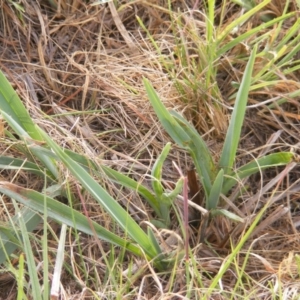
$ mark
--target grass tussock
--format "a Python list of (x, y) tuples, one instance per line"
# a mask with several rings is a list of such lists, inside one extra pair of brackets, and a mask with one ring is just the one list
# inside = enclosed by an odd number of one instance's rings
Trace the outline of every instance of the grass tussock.
[[(177, 196), (177, 206), (171, 209), (171, 228), (159, 229), (151, 223), (154, 216), (152, 207), (136, 192), (115, 182), (108, 176), (93, 176), (145, 231), (150, 226), (164, 253), (173, 253), (173, 267), (160, 270), (143, 256), (137, 256), (98, 238), (91, 225), (90, 235), (69, 227), (63, 230), (61, 225), (54, 221), (45, 208), (38, 226), (30, 229), (25, 227), (15, 228), (17, 242), (22, 244), (0, 267), (0, 296), (9, 299), (29, 299), (38, 293), (34, 286), (40, 286), (45, 300), (50, 293), (53, 299), (296, 299), (299, 293), (300, 260), (299, 255), (299, 168), (297, 159), (299, 150), (299, 7), (296, 1), (254, 1), (250, 3), (235, 1), (218, 1), (210, 8), (212, 1), (117, 1), (96, 5), (83, 1), (18, 1), (0, 1), (0, 68), (20, 97), (34, 122), (41, 128), (60, 146), (86, 157), (96, 165), (109, 167), (150, 188), (153, 165), (171, 138), (161, 126), (148, 98), (142, 78), (149, 80), (165, 106), (182, 114), (196, 129), (208, 145), (214, 160), (218, 161), (239, 87), (249, 58), (254, 47), (258, 46), (235, 168), (261, 156), (282, 151), (291, 151), (296, 154), (294, 161), (286, 166), (268, 169), (244, 179), (226, 195), (221, 195), (220, 207), (242, 218), (244, 222), (237, 222), (221, 214), (207, 219), (191, 208), (189, 212), (197, 220), (189, 225), (189, 261), (180, 252), (186, 247), (183, 214), (183, 197)], [(1, 182), (8, 182), (20, 188), (43, 192), (80, 212), (91, 220), (119, 236), (127, 238), (122, 229), (82, 186), (63, 163), (59, 162), (55, 185), (51, 184), (52, 177), (45, 171), (43, 176), (1, 165)], [(162, 185), (168, 191), (173, 190), (182, 173), (194, 168), (193, 163), (187, 152), (174, 143), (162, 169)], [(1, 155), (39, 163), (25, 140), (13, 134), (12, 128), (2, 118), (0, 151)], [(6, 226), (25, 207), (4, 195), (1, 199), (1, 221), (4, 234)], [(189, 200), (200, 195), (198, 205), (204, 208), (204, 190), (197, 186), (195, 194), (189, 184)], [(36, 268), (36, 274), (30, 271), (30, 252)], [(55, 271), (57, 261), (64, 262), (60, 274)], [(58, 246), (61, 242), (64, 257), (58, 257)], [(57, 279), (59, 283), (58, 292), (52, 289)], [(257, 9), (248, 19), (246, 15)], [(47, 142), (40, 141), (41, 148)]]

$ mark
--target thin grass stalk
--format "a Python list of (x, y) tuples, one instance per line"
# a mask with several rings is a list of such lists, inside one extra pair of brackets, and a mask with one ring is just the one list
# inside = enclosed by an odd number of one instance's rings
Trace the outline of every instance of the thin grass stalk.
[(19, 221), (20, 229), (22, 233), (22, 236), (24, 248), (24, 252), (26, 255), (26, 263), (28, 269), (30, 290), (32, 296), (34, 300), (40, 300), (40, 298), (42, 294), (37, 271), (37, 266), (36, 266), (31, 244), (29, 236), (23, 217), (20, 212), (18, 208), (16, 203), (14, 203), (14, 206), (16, 210), (19, 217)]
[(257, 48), (257, 44), (253, 50), (251, 54), (244, 73), (240, 88), (239, 88), (234, 108), (226, 135), (219, 163), (219, 167), (224, 169), (224, 174), (229, 174), (231, 171), (235, 160), (237, 148), (240, 140), (241, 129), (243, 124), (247, 101), (248, 99), (248, 95), (251, 83), (251, 77), (254, 64), (256, 56)]
[[(241, 239), (232, 251), (231, 253), (222, 265), (218, 273), (214, 278), (212, 282), (209, 287), (208, 291), (204, 296), (203, 300), (209, 300), (211, 294), (215, 288), (218, 284), (224, 274), (228, 269), (234, 259), (242, 248), (243, 246), (248, 240), (250, 236), (255, 229), (258, 223), (261, 219), (263, 215), (272, 202), (272, 196), (271, 196), (268, 201), (259, 212), (253, 221), (249, 228), (242, 237)], [(283, 179), (287, 174), (289, 169), (289, 165), (287, 165), (283, 174), (281, 180), (279, 180), (276, 187), (272, 193), (273, 197), (274, 196), (280, 185)]]

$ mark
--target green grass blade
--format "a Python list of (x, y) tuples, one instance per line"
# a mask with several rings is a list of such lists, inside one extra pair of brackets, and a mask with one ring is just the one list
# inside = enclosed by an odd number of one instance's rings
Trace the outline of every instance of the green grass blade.
[(251, 77), (256, 55), (257, 47), (256, 45), (252, 52), (246, 67), (245, 71), (237, 96), (234, 108), (229, 125), (226, 136), (219, 163), (220, 168), (224, 168), (225, 174), (227, 174), (232, 170), (233, 164), (235, 160), (236, 153), (240, 138), (241, 130), (243, 123), (245, 114), (249, 91), (251, 83)]
[[(18, 219), (18, 215), (15, 215), (7, 224), (0, 227), (0, 237), (1, 241), (0, 246), (0, 265), (7, 260), (10, 254), (12, 254), (17, 248), (21, 246), (21, 242), (18, 239), (18, 235), (15, 230), (16, 230)], [(37, 226), (41, 221), (41, 217), (29, 208), (25, 207), (20, 210), (20, 214), (21, 214), (27, 230), (28, 232), (32, 232)], [(14, 226), (10, 223), (13, 222)]]
[[(41, 168), (36, 164), (32, 162), (26, 161), (23, 160), (25, 159), (20, 159), (12, 157), (4, 156), (0, 156), (0, 169), (7, 170), (18, 170), (22, 169), (23, 171), (27, 171), (31, 173), (36, 175), (45, 177), (45, 170), (41, 170)], [(49, 178), (48, 176), (47, 180), (51, 180), (50, 176)]]
[[(110, 180), (139, 193), (143, 197), (145, 198), (157, 214), (159, 214), (159, 205), (158, 201), (154, 195), (150, 190), (140, 183), (121, 173), (109, 167), (103, 165), (99, 166), (90, 159), (84, 156), (69, 150), (65, 149), (64, 151), (70, 158), (76, 162), (87, 171), (101, 177), (104, 173)], [(48, 149), (35, 145), (30, 145), (28, 149), (37, 148), (42, 153), (56, 160), (60, 160), (60, 158), (54, 153)]]
[(23, 241), (24, 251), (26, 258), (27, 265), (31, 288), (31, 296), (32, 296), (34, 300), (39, 300), (41, 297), (41, 287), (39, 281), (37, 270), (37, 266), (36, 266), (33, 252), (26, 225), (20, 212), (20, 211), (16, 210), (19, 212), (17, 214), (19, 218), (20, 229), (22, 234)]
[[(127, 176), (120, 173), (106, 166), (100, 166), (101, 170), (113, 181), (125, 187), (130, 188), (130, 189), (138, 192), (141, 196), (145, 198), (157, 214), (159, 214), (159, 203), (157, 199), (149, 189), (148, 189), (143, 185)], [(102, 175), (97, 172), (96, 175)]]
[(223, 46), (218, 49), (217, 52), (217, 57), (221, 57), (223, 55), (229, 50), (241, 43), (250, 37), (253, 36), (262, 30), (264, 30), (269, 27), (282, 21), (294, 16), (296, 14), (294, 13), (289, 13), (274, 19), (266, 23), (264, 23), (240, 35)]
[(150, 226), (147, 228), (147, 232), (149, 237), (152, 242), (158, 253), (162, 251), (161, 250), (156, 238), (151, 227)]
[(258, 172), (265, 169), (278, 166), (283, 166), (293, 161), (294, 154), (290, 152), (278, 152), (280, 153), (275, 153), (264, 156), (253, 161), (239, 168), (236, 172), (232, 172), (228, 178), (226, 178), (223, 187), (222, 192), (225, 196), (229, 191), (238, 181)]
[[(16, 92), (14, 90), (9, 82), (4, 75), (0, 69), (0, 105), (2, 114), (4, 118), (9, 124), (10, 126), (14, 125), (14, 130), (17, 128), (22, 128), (21, 132), (26, 132), (26, 135), (32, 139), (39, 141), (43, 141), (43, 140), (37, 128)], [(36, 153), (37, 157), (42, 161), (50, 172), (57, 178), (58, 174), (55, 164), (47, 157), (45, 157)], [(24, 136), (16, 131), (16, 132), (20, 137)]]
[(223, 29), (219, 36), (217, 38), (217, 42), (218, 44), (229, 35), (234, 28), (242, 24), (264, 7), (272, 1), (270, 0), (264, 0), (259, 4), (235, 20), (234, 20), (231, 22), (229, 24), (225, 29)]
[(206, 21), (206, 28), (207, 26), (206, 35), (207, 43), (210, 44), (213, 42), (214, 27), (215, 9), (215, 0), (208, 0), (207, 14)]
[(48, 135), (41, 130), (41, 133), (48, 144), (52, 149), (60, 158), (61, 160), (71, 172), (79, 181), (83, 186), (99, 203), (110, 215), (129, 236), (140, 245), (145, 252), (149, 257), (153, 258), (159, 254), (153, 246), (147, 235), (139, 226), (127, 212), (123, 209), (119, 203), (108, 194), (106, 190), (101, 187), (91, 176), (87, 171), (74, 161), (53, 141), (52, 141)]
[[(33, 142), (32, 138), (24, 128), (19, 124), (18, 120), (16, 120), (6, 113), (5, 111), (1, 110), (1, 113), (4, 118), (12, 128), (26, 144), (32, 144)], [(46, 156), (42, 153), (35, 149), (32, 149), (33, 153), (43, 162), (49, 172), (56, 178), (58, 177), (58, 171), (54, 162), (50, 158)], [(39, 134), (39, 138), (41, 139), (40, 136)]]
[[(42, 247), (43, 267), (43, 299), (48, 299), (49, 297), (49, 262), (48, 241), (48, 225), (47, 221), (48, 219), (47, 204), (45, 196), (44, 198), (44, 202), (43, 221), (43, 226)], [(44, 189), (46, 188), (46, 184), (47, 182), (45, 179)]]
[(151, 176), (152, 174), (152, 187), (156, 195), (156, 196), (161, 197), (164, 192), (164, 189), (161, 182), (162, 178), (162, 169), (164, 162), (166, 159), (171, 148), (171, 143), (167, 143), (163, 149), (161, 153), (157, 159), (152, 169)]
[(199, 134), (192, 125), (179, 114), (175, 111), (171, 111), (171, 114), (175, 119), (184, 129), (186, 133), (190, 138), (190, 142), (187, 146), (190, 154), (193, 159), (196, 169), (200, 177), (201, 182), (203, 185), (207, 198), (210, 193), (211, 187), (216, 175), (216, 168), (213, 159), (207, 146), (204, 141)]
[(174, 190), (168, 193), (164, 193), (164, 197), (168, 198), (168, 203), (172, 204), (173, 202), (182, 191), (184, 183), (184, 177), (181, 177), (176, 183)]
[(19, 97), (12, 87), (11, 85), (4, 75), (0, 69), (0, 106), (2, 111), (3, 111), (17, 122), (19, 126), (21, 126), (33, 139), (41, 141), (42, 140), (40, 135), (36, 129), (34, 123), (29, 115), (28, 111), (27, 111)]
[(211, 189), (209, 196), (206, 203), (206, 208), (207, 210), (216, 209), (220, 196), (222, 190), (223, 184), (224, 175), (224, 171), (225, 170), (221, 169), (216, 177), (216, 178)]
[[(300, 19), (297, 19), (295, 23), (290, 27), (288, 31), (285, 35), (283, 39), (281, 41), (276, 47), (276, 51), (278, 52), (284, 47), (289, 44), (292, 45), (292, 44), (297, 45), (299, 45), (299, 37), (298, 33), (300, 24)], [(289, 41), (293, 40), (293, 42), (292, 43)], [(284, 62), (288, 61), (288, 60), (284, 60)], [(285, 59), (285, 57), (283, 58)]]
[(152, 106), (154, 109), (157, 116), (160, 121), (160, 122), (164, 128), (174, 141), (179, 145), (184, 148), (190, 143), (190, 139), (189, 137), (182, 128), (171, 115), (159, 98), (156, 92), (152, 86), (147, 79), (143, 79), (144, 84), (147, 94)]
[[(16, 185), (6, 182), (0, 182), (0, 192), (16, 200), (32, 210), (42, 213), (44, 212), (44, 201), (47, 201), (47, 210), (48, 216), (59, 223), (63, 223), (78, 230), (90, 235), (94, 234), (90, 224), (94, 227), (98, 237), (108, 242), (126, 249), (137, 255), (141, 255), (140, 248), (112, 233), (92, 220), (88, 220), (83, 214), (56, 200), (50, 197), (33, 190), (22, 188)], [(75, 220), (76, 224), (72, 221)]]

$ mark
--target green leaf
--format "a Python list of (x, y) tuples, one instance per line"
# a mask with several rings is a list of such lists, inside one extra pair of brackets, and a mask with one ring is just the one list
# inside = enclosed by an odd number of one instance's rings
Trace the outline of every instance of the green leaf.
[(266, 156), (261, 157), (241, 167), (235, 172), (233, 172), (225, 179), (222, 192), (225, 196), (233, 186), (239, 181), (245, 178), (262, 170), (273, 167), (279, 166), (283, 166), (293, 161), (294, 155), (292, 152), (280, 152), (278, 153), (273, 153)]
[(168, 203), (172, 204), (173, 202), (182, 191), (183, 186), (184, 182), (184, 178), (182, 176), (176, 183), (174, 190), (168, 193), (165, 193), (162, 195), (168, 199)]
[(160, 247), (155, 236), (151, 227), (149, 225), (147, 228), (147, 232), (149, 237), (153, 244), (156, 249), (157, 253), (161, 253), (162, 252)]
[(224, 174), (224, 170), (222, 169), (221, 168), (215, 180), (211, 189), (210, 194), (207, 200), (206, 205), (206, 209), (208, 210), (215, 209), (217, 206), (220, 196), (222, 190)]
[(144, 85), (150, 101), (153, 108), (154, 108), (155, 112), (161, 123), (164, 128), (174, 141), (179, 145), (184, 148), (189, 144), (190, 140), (189, 136), (188, 136), (182, 128), (171, 115), (159, 98), (156, 92), (152, 86), (147, 79), (143, 78)]
[(40, 213), (44, 213), (44, 200), (47, 204), (47, 212), (49, 217), (58, 222), (63, 223), (87, 234), (94, 235), (91, 225), (93, 226), (98, 237), (108, 242), (126, 249), (137, 255), (142, 255), (140, 249), (140, 248), (129, 242), (110, 232), (95, 222), (86, 218), (83, 214), (56, 200), (48, 196), (30, 189), (26, 189), (10, 183), (1, 181), (0, 184), (0, 192), (16, 200), (32, 210)]
[(152, 219), (150, 220), (151, 224), (153, 224), (156, 228), (167, 229), (168, 229), (168, 226), (165, 221), (161, 221), (156, 219)]
[[(11, 254), (18, 248), (22, 245), (18, 238), (19, 234), (16, 231), (19, 216), (15, 215), (10, 221), (0, 227), (0, 264), (6, 261)], [(25, 207), (20, 210), (20, 214), (21, 214), (27, 230), (28, 232), (32, 232), (37, 226), (41, 221), (41, 217), (33, 211), (27, 207)]]
[(156, 195), (156, 196), (161, 197), (164, 192), (164, 189), (161, 182), (162, 178), (162, 171), (163, 165), (168, 155), (171, 148), (171, 143), (167, 143), (163, 149), (161, 153), (157, 159), (152, 169), (151, 176), (152, 174), (152, 187)]
[(249, 37), (253, 36), (262, 30), (264, 30), (269, 27), (291, 17), (295, 15), (294, 11), (293, 13), (286, 14), (270, 21), (266, 23), (264, 23), (238, 36), (217, 50), (217, 54), (216, 55), (217, 57), (221, 57), (223, 55), (229, 50), (233, 48), (237, 45), (243, 42), (249, 38)]
[[(20, 137), (25, 143), (30, 145), (31, 144), (35, 142), (31, 139), (31, 137), (23, 127), (19, 124), (18, 120), (13, 119), (12, 117), (2, 110), (1, 109), (1, 113), (4, 118), (12, 128)], [(49, 172), (51, 172), (55, 178), (58, 178), (58, 171), (55, 164), (50, 158), (46, 156), (42, 153), (35, 149), (31, 151), (42, 161)]]
[[(139, 193), (143, 197), (147, 200), (151, 207), (153, 208), (157, 215), (159, 215), (159, 205), (158, 201), (151, 191), (142, 184), (119, 172), (109, 167), (103, 165), (99, 166), (90, 159), (84, 156), (69, 150), (65, 149), (64, 151), (70, 158), (76, 162), (87, 171), (101, 177), (103, 176), (103, 172), (111, 180), (121, 185)], [(54, 153), (48, 149), (35, 145), (30, 145), (29, 147), (30, 149), (35, 148), (39, 149), (40, 152), (48, 156), (57, 160), (61, 159)]]
[(257, 45), (253, 49), (245, 70), (241, 84), (237, 96), (234, 108), (226, 136), (219, 163), (220, 168), (224, 168), (225, 174), (228, 174), (232, 169), (235, 160), (237, 148), (239, 143), (241, 131), (244, 119), (248, 97), (248, 95), (251, 83), (251, 77), (256, 55)]
[[(45, 177), (45, 171), (47, 172), (47, 170), (43, 170), (42, 171), (38, 165), (32, 162), (27, 161), (23, 159), (13, 158), (15, 157), (0, 156), (0, 169), (9, 170), (21, 170), (30, 172), (39, 176)], [(52, 180), (52, 178), (48, 176), (47, 180)]]
[(29, 136), (36, 140), (42, 141), (40, 134), (36, 131), (35, 125), (30, 116), (19, 97), (9, 82), (0, 70), (0, 104), (1, 110), (11, 117), (19, 126), (23, 128), (23, 130), (27, 132)]
[[(147, 200), (151, 207), (153, 208), (157, 215), (159, 215), (159, 203), (157, 199), (150, 190), (145, 187), (145, 186), (134, 180), (125, 175), (122, 174), (106, 166), (101, 166), (100, 168), (112, 181), (116, 182), (121, 185), (130, 189), (136, 191), (143, 197)], [(98, 172), (94, 173), (98, 176), (100, 175), (102, 176), (103, 175)]]
[(23, 241), (23, 250), (25, 254), (27, 265), (29, 277), (29, 281), (31, 286), (31, 294), (34, 300), (35, 299), (40, 299), (41, 295), (41, 288), (38, 277), (37, 268), (35, 261), (34, 255), (28, 233), (26, 224), (19, 210), (15, 204), (16, 211), (19, 218), (18, 219), (20, 226), (21, 234)]
[(231, 22), (229, 22), (229, 24), (226, 28), (222, 29), (221, 33), (220, 34), (217, 38), (217, 42), (219, 45), (221, 41), (226, 38), (235, 27), (239, 26), (249, 19), (250, 17), (254, 15), (260, 10), (272, 1), (270, 0), (265, 0), (260, 3), (247, 12)]
[(42, 135), (48, 144), (70, 171), (79, 181), (83, 186), (97, 201), (110, 215), (119, 225), (124, 231), (127, 234), (135, 241), (136, 241), (150, 258), (153, 258), (158, 255), (158, 254), (152, 244), (147, 235), (132, 218), (127, 211), (123, 209), (119, 203), (108, 194), (106, 190), (101, 187), (91, 176), (88, 172), (68, 156), (47, 134), (40, 130)]
[(184, 129), (186, 133), (190, 138), (190, 142), (187, 147), (195, 165), (197, 172), (200, 177), (201, 182), (203, 185), (207, 198), (210, 193), (212, 182), (215, 178), (216, 174), (216, 166), (214, 165), (214, 161), (206, 144), (202, 138), (192, 125), (179, 114), (175, 111), (171, 111), (171, 114), (175, 119)]
[[(43, 141), (43, 140), (37, 128), (16, 92), (14, 90), (9, 82), (0, 70), (0, 104), (1, 112), (4, 118), (14, 130), (20, 137), (25, 139), (29, 137), (32, 139), (39, 141)], [(38, 152), (34, 154), (43, 162), (46, 167), (53, 175), (56, 179), (58, 176), (58, 172), (56, 167), (54, 163), (49, 158), (39, 154)]]

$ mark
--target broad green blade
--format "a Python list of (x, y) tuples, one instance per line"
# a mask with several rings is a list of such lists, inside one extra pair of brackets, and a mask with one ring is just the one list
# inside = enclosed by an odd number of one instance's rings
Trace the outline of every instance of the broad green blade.
[[(106, 166), (101, 166), (100, 169), (113, 181), (121, 185), (139, 193), (140, 195), (146, 199), (152, 208), (153, 208), (157, 215), (159, 214), (159, 203), (157, 199), (149, 189), (148, 189), (143, 185), (127, 176), (120, 173)], [(98, 175), (96, 176), (103, 175), (98, 172), (94, 174)]]
[(221, 169), (218, 174), (215, 180), (211, 189), (210, 194), (207, 200), (206, 204), (206, 208), (207, 210), (216, 209), (221, 193), (223, 185), (224, 173), (223, 169)]
[(171, 114), (175, 119), (184, 129), (186, 133), (190, 138), (190, 142), (187, 147), (191, 156), (192, 157), (198, 174), (199, 174), (201, 182), (202, 183), (207, 197), (210, 193), (211, 187), (216, 175), (216, 168), (214, 164), (213, 159), (208, 148), (206, 144), (202, 138), (193, 126), (179, 114), (175, 111), (171, 111)]
[[(94, 174), (98, 177), (102, 177), (104, 173), (110, 180), (139, 193), (143, 197), (147, 200), (151, 207), (152, 207), (158, 216), (159, 213), (159, 205), (158, 201), (154, 195), (150, 190), (140, 183), (121, 173), (109, 167), (103, 165), (99, 166), (90, 159), (84, 156), (67, 149), (63, 150), (70, 158), (76, 162), (88, 172)], [(60, 158), (54, 153), (48, 149), (35, 145), (30, 145), (28, 149), (38, 149), (42, 153), (56, 160), (60, 160)]]
[(294, 155), (292, 152), (278, 152), (280, 153), (275, 153), (264, 156), (253, 161), (239, 168), (236, 172), (232, 172), (229, 177), (225, 179), (222, 192), (225, 196), (233, 186), (239, 181), (253, 174), (257, 173), (262, 170), (273, 167), (286, 165), (293, 161)]
[(177, 182), (175, 186), (174, 190), (168, 193), (164, 193), (159, 197), (160, 205), (160, 215), (164, 222), (164, 224), (168, 229), (171, 225), (170, 220), (170, 209), (174, 201), (177, 197), (182, 191), (183, 186), (184, 182), (184, 178), (182, 176)]
[(171, 148), (171, 143), (167, 143), (163, 149), (161, 153), (157, 159), (152, 169), (151, 176), (152, 174), (152, 187), (156, 195), (156, 196), (161, 197), (164, 192), (164, 189), (161, 182), (162, 178), (162, 171), (163, 165), (168, 155)]
[(181, 177), (176, 183), (174, 190), (168, 193), (164, 193), (163, 196), (167, 198), (168, 198), (168, 203), (170, 203), (172, 204), (173, 202), (182, 191), (184, 183), (184, 177)]
[(219, 168), (224, 168), (225, 174), (227, 174), (231, 172), (235, 159), (238, 145), (240, 140), (241, 129), (243, 124), (248, 98), (248, 95), (251, 83), (251, 77), (256, 55), (257, 45), (256, 45), (253, 50), (250, 57), (246, 67), (245, 71), (237, 96), (230, 122), (227, 132), (221, 156), (219, 163)]
[(149, 226), (148, 225), (147, 230), (148, 235), (154, 246), (157, 250), (157, 252), (161, 252), (161, 250), (156, 238), (151, 227)]
[(124, 231), (127, 234), (135, 241), (136, 241), (150, 258), (154, 258), (159, 254), (154, 247), (146, 233), (145, 233), (133, 219), (126, 210), (123, 209), (119, 203), (108, 194), (106, 190), (101, 187), (92, 177), (87, 171), (74, 161), (44, 132), (40, 129), (42, 135), (48, 144), (66, 166), (71, 172), (79, 181), (83, 186), (99, 203), (110, 215), (119, 225)]
[[(18, 239), (18, 235), (13, 228), (16, 228), (19, 217), (18, 214), (11, 218), (14, 225), (13, 227), (10, 222), (3, 224), (0, 228), (0, 264), (6, 261), (9, 257), (15, 250), (21, 246), (21, 242)], [(32, 232), (37, 226), (41, 222), (41, 218), (36, 212), (32, 210), (27, 207), (25, 207), (20, 210), (20, 214), (21, 214), (27, 230), (28, 232)]]
[[(12, 128), (26, 144), (30, 145), (30, 144), (34, 143), (27, 131), (19, 124), (18, 120), (13, 119), (10, 115), (8, 115), (5, 111), (1, 110), (1, 113), (4, 118)], [(42, 153), (35, 149), (31, 150), (35, 156), (41, 160), (44, 164), (47, 170), (52, 173), (55, 178), (59, 177), (58, 176), (58, 171), (54, 162), (50, 158), (46, 156)]]
[(36, 300), (40, 299), (41, 295), (41, 287), (39, 281), (37, 270), (37, 266), (36, 265), (33, 251), (26, 224), (23, 219), (23, 217), (20, 213), (19, 209), (16, 209), (17, 213), (18, 217), (19, 216), (18, 220), (22, 238), (23, 249), (25, 256), (26, 260), (26, 264), (28, 271), (29, 278), (29, 282), (31, 287), (30, 291), (31, 293), (32, 299)]
[[(14, 158), (15, 157), (0, 156), (0, 169), (11, 170), (21, 170), (38, 175), (42, 177), (45, 177), (45, 170), (41, 170), (41, 168), (36, 164), (32, 162), (26, 161), (22, 159)], [(52, 180), (51, 177), (47, 177), (47, 180)]]
[(35, 127), (35, 125), (30, 116), (16, 92), (14, 90), (9, 82), (4, 75), (0, 69), (0, 106), (2, 111), (3, 111), (17, 122), (19, 126), (21, 126), (28, 134), (32, 138), (36, 140), (42, 141), (42, 139)]
[[(44, 200), (47, 204), (47, 210), (48, 216), (59, 223), (63, 223), (78, 230), (90, 235), (94, 235), (91, 225), (93, 226), (98, 237), (113, 244), (127, 249), (137, 255), (142, 255), (139, 247), (138, 247), (124, 239), (110, 232), (95, 222), (86, 218), (83, 214), (56, 200), (50, 197), (30, 189), (26, 189), (10, 183), (1, 181), (0, 184), (0, 192), (16, 200), (32, 210), (40, 213), (44, 213)], [(76, 223), (74, 225), (74, 219)]]
[[(43, 141), (43, 140), (37, 128), (16, 92), (14, 90), (9, 82), (0, 70), (0, 107), (2, 114), (4, 118), (20, 137), (25, 139), (27, 137), (39, 141)], [(58, 175), (58, 172), (54, 162), (49, 158), (39, 154), (40, 153), (35, 153), (38, 158), (42, 161), (48, 170), (56, 179)], [(24, 135), (23, 133), (27, 133)]]
[(161, 123), (164, 128), (174, 141), (179, 145), (184, 148), (190, 143), (190, 139), (188, 135), (186, 134), (184, 130), (176, 121), (171, 115), (159, 98), (156, 92), (152, 86), (147, 79), (144, 78), (143, 80), (148, 96), (153, 108), (154, 108), (155, 112)]

